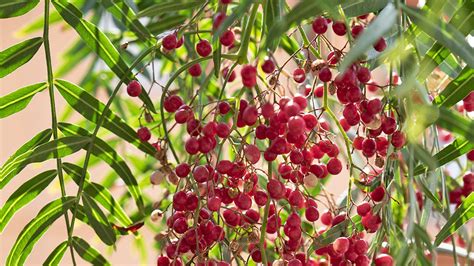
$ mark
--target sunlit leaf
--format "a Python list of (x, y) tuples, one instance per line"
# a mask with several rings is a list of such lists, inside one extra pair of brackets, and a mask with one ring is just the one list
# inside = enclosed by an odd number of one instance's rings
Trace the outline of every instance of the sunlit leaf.
[(68, 243), (69, 242), (65, 241), (60, 244), (52, 251), (43, 264), (45, 266), (51, 266), (60, 265), (60, 263), (68, 247)]
[(87, 195), (88, 194), (83, 194), (82, 198), (84, 209), (89, 220), (91, 226), (99, 237), (105, 244), (110, 245), (114, 245), (116, 241), (116, 236), (113, 230), (111, 225), (108, 221), (106, 216), (92, 198)]
[(474, 90), (473, 86), (474, 80), (474, 69), (470, 68), (471, 67), (466, 66), (456, 79), (452, 80), (445, 88), (433, 101), (433, 103), (439, 106), (442, 106), (447, 108), (453, 106), (460, 101), (466, 97), (471, 92)]
[(50, 170), (39, 174), (28, 181), (19, 187), (7, 200), (5, 204), (1, 209), (0, 216), (0, 232), (2, 231), (16, 212), (33, 200), (53, 181), (57, 174), (57, 170)]
[(15, 70), (29, 61), (36, 53), (43, 43), (43, 39), (41, 37), (38, 37), (21, 42), (0, 52), (0, 79), (6, 76)]
[(0, 19), (3, 18), (9, 18), (23, 15), (33, 9), (39, 2), (39, 0), (0, 0)]
[(74, 236), (72, 241), (73, 245), (73, 246), (76, 251), (80, 256), (82, 258), (93, 265), (102, 266), (111, 265), (96, 249), (89, 245), (86, 241), (79, 237), (75, 236)]
[(443, 227), (440, 231), (436, 236), (434, 243), (435, 246), (439, 246), (446, 238), (455, 232), (464, 224), (474, 217), (474, 193), (471, 193), (468, 197), (464, 199), (462, 203), (451, 216)]
[(67, 156), (76, 152), (85, 146), (90, 142), (90, 138), (79, 136), (68, 137), (60, 138), (38, 146), (34, 149), (23, 152), (7, 163), (3, 166), (0, 172), (0, 188), (2, 188), (15, 176), (25, 168), (28, 164), (40, 162), (53, 158), (61, 158)]
[[(103, 186), (99, 184), (89, 181), (88, 175), (86, 175), (86, 179), (84, 182), (83, 189), (84, 193), (91, 197), (107, 210), (110, 214), (113, 217), (124, 226), (129, 226), (133, 223), (132, 221), (120, 205), (114, 198), (109, 190)], [(73, 179), (76, 184), (78, 184), (82, 176), (82, 168), (73, 164), (67, 163), (63, 163), (63, 167), (69, 176)]]
[(191, 9), (195, 8), (204, 3), (204, 1), (202, 0), (198, 0), (200, 1), (178, 2), (174, 1), (158, 3), (154, 4), (141, 11), (137, 14), (138, 17), (159, 16), (159, 15), (171, 12), (174, 12), (187, 9)]
[(69, 209), (75, 201), (75, 197), (66, 197), (68, 198), (54, 200), (41, 209), (34, 219), (27, 224), (21, 232), (11, 249), (5, 263), (10, 266), (22, 265), (30, 253), (34, 245), (53, 223)]
[(42, 91), (47, 88), (47, 83), (43, 82), (24, 87), (19, 89), (11, 93), (0, 98), (0, 118), (3, 118), (9, 116), (22, 110), (27, 106), (35, 94)]

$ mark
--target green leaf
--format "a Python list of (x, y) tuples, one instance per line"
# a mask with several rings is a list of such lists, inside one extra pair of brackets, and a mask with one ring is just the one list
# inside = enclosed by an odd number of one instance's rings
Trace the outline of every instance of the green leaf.
[(276, 21), (270, 29), (266, 39), (266, 47), (270, 46), (273, 40), (278, 39), (294, 25), (299, 23), (301, 26), (303, 20), (310, 18), (314, 18), (315, 16), (322, 15), (324, 11), (328, 11), (332, 14), (338, 13), (336, 11), (336, 6), (340, 4), (344, 4), (350, 2), (346, 0), (334, 0), (329, 3), (323, 0), (301, 0), (296, 6), (292, 7), (290, 11), (284, 16), (280, 20)]
[[(443, 66), (442, 65), (443, 61), (449, 64), (449, 58), (453, 58), (452, 54), (448, 49), (438, 42), (435, 42), (427, 52), (421, 61), (420, 65), (420, 69), (418, 75), (418, 80), (425, 80), (428, 75), (439, 65)], [(474, 12), (472, 11), (474, 8), (472, 1), (465, 1), (461, 7), (457, 10), (449, 22), (460, 31), (463, 35), (468, 35), (474, 23)]]
[(8, 199), (5, 204), (2, 208), (0, 214), (0, 232), (3, 230), (15, 213), (34, 199), (53, 181), (57, 174), (57, 170), (50, 170), (39, 174), (28, 181), (19, 187)]
[(192, 9), (204, 3), (204, 1), (200, 0), (198, 1), (193, 1), (185, 2), (173, 1), (154, 4), (141, 11), (136, 15), (139, 17), (148, 17), (153, 16), (151, 17), (157, 16), (168, 13), (173, 12), (189, 9)]
[[(120, 54), (104, 33), (93, 24), (83, 19), (81, 11), (77, 9), (74, 5), (64, 0), (54, 0), (52, 3), (66, 22), (73, 28), (74, 28), (81, 38), (89, 47), (93, 51), (105, 62), (118, 77), (126, 83), (128, 83), (134, 78), (127, 64), (120, 56)], [(140, 94), (139, 98), (144, 102), (149, 110), (155, 113), (157, 113), (147, 93), (144, 92)]]
[(60, 244), (52, 251), (43, 264), (43, 266), (51, 266), (60, 265), (60, 263), (68, 247), (68, 245), (67, 241), (65, 241)]
[(78, 237), (74, 236), (72, 241), (73, 245), (74, 248), (79, 255), (86, 261), (94, 265), (100, 266), (111, 265), (97, 250), (92, 247), (84, 240)]
[(186, 16), (178, 15), (175, 15), (171, 16), (163, 16), (163, 18), (161, 18), (156, 22), (151, 23), (146, 26), (151, 33), (155, 35), (162, 33), (167, 30), (177, 27), (177, 26), (182, 24), (186, 21), (187, 17)]
[(131, 29), (141, 40), (145, 41), (149, 41), (152, 36), (148, 30), (141, 23), (138, 19), (135, 13), (128, 5), (126, 1), (118, 0), (102, 0), (101, 2), (110, 13), (128, 29)]
[(91, 226), (102, 241), (107, 245), (114, 245), (117, 239), (112, 227), (107, 218), (99, 206), (95, 203), (93, 199), (86, 194), (83, 194), (82, 198), (84, 209), (89, 220)]
[(22, 42), (8, 48), (0, 52), (0, 79), (6, 76), (15, 70), (29, 61), (36, 53), (43, 43), (43, 39), (41, 37), (37, 37)]
[(10, 157), (8, 159), (1, 168), (0, 173), (4, 170), (3, 169), (7, 167), (12, 161), (16, 160), (16, 158), (30, 150), (36, 147), (49, 141), (52, 135), (52, 131), (51, 129), (47, 129), (35, 135), (31, 140), (30, 140), (24, 144)]
[(17, 90), (5, 96), (0, 98), (0, 118), (3, 118), (9, 116), (22, 110), (27, 106), (35, 94), (42, 91), (47, 88), (47, 84), (44, 82), (42, 82), (25, 87)]
[[(438, 162), (438, 167), (442, 166), (452, 161), (461, 156), (474, 149), (474, 143), (467, 140), (458, 137), (455, 141), (444, 148), (432, 157)], [(428, 168), (424, 165), (418, 165), (414, 170), (414, 175), (419, 175), (424, 173)]]
[(428, 12), (424, 12), (420, 10), (413, 9), (403, 5), (403, 9), (411, 19), (418, 27), (452, 52), (460, 57), (472, 68), (474, 68), (474, 54), (473, 50), (465, 39), (465, 37), (456, 27), (449, 23), (446, 23), (437, 16)]
[(443, 227), (437, 235), (434, 242), (434, 246), (439, 246), (446, 238), (455, 232), (464, 224), (474, 217), (474, 193), (472, 193), (465, 199), (464, 199), (462, 203), (451, 216)]
[[(134, 199), (139, 209), (143, 211), (144, 205), (141, 191), (136, 180), (127, 164), (108, 143), (97, 137), (95, 141), (91, 152), (95, 156), (101, 159), (109, 165), (120, 177), (124, 182), (126, 184), (127, 188)], [(65, 123), (59, 123), (59, 129), (66, 135), (73, 135), (92, 136), (87, 130), (71, 124)]]
[[(89, 181), (88, 174), (83, 186), (84, 193), (91, 197), (107, 210), (121, 225), (125, 227), (129, 226), (133, 224), (133, 222), (125, 212), (118, 202), (114, 198), (109, 190), (103, 186), (99, 184)], [(82, 176), (82, 168), (76, 165), (70, 163), (64, 162), (63, 164), (63, 168), (69, 176), (73, 179), (76, 184), (78, 184)]]
[(30, 253), (34, 245), (53, 223), (69, 209), (75, 201), (75, 197), (68, 197), (64, 199), (57, 199), (51, 202), (41, 209), (35, 218), (27, 224), (21, 232), (11, 249), (6, 261), (6, 265), (9, 266), (23, 265), (27, 257)]
[(474, 122), (471, 118), (469, 120), (462, 116), (443, 107), (439, 108), (439, 116), (436, 122), (437, 125), (451, 132), (455, 133), (469, 141), (474, 142)]
[[(54, 84), (64, 98), (76, 111), (87, 119), (97, 124), (97, 122), (105, 107), (106, 106), (81, 88), (69, 82), (62, 80), (56, 80)], [(147, 154), (154, 156), (156, 149), (147, 142), (143, 142), (138, 139), (136, 132), (126, 123), (119, 117), (109, 110), (108, 110), (105, 116), (103, 126), (126, 141), (134, 145)]]
[[(281, 0), (265, 0), (263, 4), (264, 9), (263, 12), (263, 21), (264, 19), (263, 27), (264, 27), (262, 31), (266, 34), (268, 34), (269, 29), (273, 26), (275, 22), (280, 20), (282, 16), (284, 7), (285, 7), (285, 2)], [(269, 49), (273, 51), (274, 50), (278, 47), (280, 40), (280, 38), (278, 38), (273, 40), (271, 44), (269, 45)]]
[(389, 1), (387, 0), (369, 0), (371, 1), (363, 0), (359, 0), (355, 1), (350, 1), (349, 3), (345, 4), (342, 5), (342, 8), (346, 17), (355, 17), (375, 12), (379, 11), (387, 5)]
[(351, 64), (357, 60), (366, 52), (385, 34), (395, 25), (398, 13), (395, 7), (392, 3), (389, 3), (380, 13), (369, 25), (363, 32), (356, 40), (354, 44), (344, 58), (339, 68), (341, 72), (345, 71)]
[(428, 187), (425, 183), (424, 181), (417, 177), (414, 178), (421, 187), (423, 191), (423, 194), (427, 197), (435, 204), (437, 209), (442, 210), (443, 210), (443, 206), (439, 199), (438, 198)]
[(41, 162), (53, 158), (62, 158), (78, 151), (90, 142), (90, 137), (74, 136), (72, 137), (66, 137), (51, 141), (41, 145), (32, 150), (29, 150), (17, 156), (11, 161), (4, 165), (0, 171), (0, 188), (3, 188), (9, 181), (26, 167), (29, 163)]
[(28, 12), (36, 6), (39, 2), (39, 0), (0, 0), (0, 18), (9, 18), (13, 17), (20, 16)]
[(433, 103), (439, 106), (442, 106), (447, 108), (453, 106), (460, 101), (466, 97), (471, 92), (474, 90), (472, 86), (474, 83), (474, 69), (470, 68), (471, 67), (466, 66), (458, 76), (458, 77), (450, 82), (446, 87), (433, 101)]

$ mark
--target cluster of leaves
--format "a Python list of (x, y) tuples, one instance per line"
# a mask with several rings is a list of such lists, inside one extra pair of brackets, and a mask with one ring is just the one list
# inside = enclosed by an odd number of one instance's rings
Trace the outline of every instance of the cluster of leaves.
[[(15, 213), (32, 201), (56, 179), (61, 184), (61, 196), (48, 204), (24, 227), (7, 257), (6, 265), (23, 265), (36, 243), (54, 222), (63, 216), (66, 222), (68, 233), (67, 239), (52, 250), (44, 264), (58, 265), (69, 246), (73, 261), (76, 254), (93, 264), (104, 265), (109, 263), (104, 256), (73, 232), (76, 219), (91, 226), (105, 245), (113, 246), (124, 235), (136, 232), (143, 220), (157, 233), (163, 225), (150, 224), (147, 218), (155, 207), (165, 209), (170, 200), (164, 198), (156, 205), (142, 190), (150, 185), (147, 177), (154, 168), (156, 149), (150, 144), (139, 140), (135, 130), (141, 123), (135, 118), (153, 116), (157, 126), (171, 119), (154, 107), (162, 104), (145, 93), (140, 94), (140, 104), (120, 96), (119, 89), (137, 77), (143, 84), (150, 83), (150, 90), (170, 90), (175, 83), (181, 95), (194, 95), (194, 87), (206, 87), (199, 96), (202, 105), (221, 97), (219, 76), (223, 58), (240, 64), (279, 49), (292, 56), (304, 58), (298, 43), (304, 42), (305, 35), (287, 34), (297, 28), (302, 31), (317, 14), (350, 18), (373, 12), (379, 15), (352, 46), (339, 67), (341, 72), (364, 55), (371, 69), (384, 65), (399, 73), (403, 82), (390, 96), (400, 103), (410, 144), (403, 153), (405, 165), (393, 160), (383, 180), (393, 191), (391, 196), (398, 201), (383, 206), (384, 217), (383, 228), (375, 237), (374, 247), (386, 238), (391, 243), (391, 251), (400, 266), (415, 261), (429, 265), (424, 253), (428, 249), (432, 255), (440, 243), (457, 230), (471, 248), (472, 235), (462, 226), (474, 216), (472, 193), (452, 214), (447, 192), (458, 184), (443, 172), (443, 166), (459, 164), (464, 172), (473, 166), (460, 158), (474, 148), (474, 122), (454, 112), (454, 106), (472, 92), (474, 52), (465, 39), (474, 23), (472, 1), (428, 1), (422, 9), (409, 8), (402, 1), (376, 0), (344, 1), (302, 0), (290, 9), (285, 0), (239, 1), (229, 6), (232, 10), (214, 36), (231, 25), (241, 27), (241, 40), (236, 54), (223, 54), (217, 38), (213, 40), (214, 54), (208, 58), (196, 59), (194, 47), (197, 37), (191, 30), (196, 29), (205, 36), (212, 27), (212, 21), (199, 19), (216, 10), (219, 1), (181, 1), (53, 0), (54, 9), (50, 10), (50, 1), (45, 1), (45, 16), (22, 29), (24, 36), (43, 29), (43, 36), (25, 40), (0, 52), (0, 78), (5, 77), (29, 61), (43, 46), (48, 68), (44, 81), (17, 90), (0, 98), (0, 119), (12, 115), (24, 109), (36, 94), (47, 90), (51, 99), (52, 126), (36, 135), (5, 161), (0, 171), (0, 190), (29, 165), (54, 159), (57, 167), (39, 174), (20, 186), (3, 204), (0, 215), (0, 231), (4, 230)], [(63, 54), (63, 64), (52, 69), (48, 34), (50, 25), (67, 23), (81, 37)], [(23, 15), (36, 7), (39, 1), (0, 1), (0, 19)], [(172, 29), (184, 34), (184, 48), (171, 57), (161, 50), (161, 40)], [(180, 74), (199, 61), (213, 65), (215, 75), (194, 79)], [(85, 76), (77, 85), (60, 78), (67, 74), (76, 66), (84, 63), (87, 58), (92, 58)], [(425, 228), (434, 212), (447, 221), (433, 242)], [(96, 177), (89, 177), (88, 170), (101, 162), (111, 167), (110, 172), (100, 183)], [(437, 142), (438, 126), (450, 132), (457, 138), (443, 147)], [(338, 225), (320, 237), (321, 243), (329, 243), (347, 228)], [(54, 91), (58, 91), (68, 104), (63, 114), (58, 118), (54, 98)], [(382, 36), (389, 40), (389, 49), (382, 53), (374, 53), (370, 47)], [(117, 184), (116, 179), (122, 179), (127, 192), (115, 199), (109, 189)], [(147, 155), (119, 154), (118, 148), (127, 143)], [(77, 192), (73, 194), (65, 192), (65, 173), (77, 186)], [(160, 135), (171, 143), (179, 143), (184, 132), (171, 136), (165, 131)], [(415, 194), (416, 187), (424, 193), (424, 209), (418, 209)], [(82, 150), (84, 158), (74, 163), (64, 162), (65, 158)], [(105, 13), (112, 16), (113, 28), (105, 29), (97, 26), (106, 19)], [(75, 111), (85, 119), (72, 123), (67, 122)], [(108, 100), (105, 104), (96, 97), (101, 90), (107, 92)], [(170, 80), (162, 87), (158, 75), (170, 74)], [(228, 101), (236, 104), (245, 92), (237, 92)], [(257, 10), (254, 24), (249, 26), (249, 15), (253, 10)], [(185, 153), (183, 145), (175, 145), (174, 155)], [(162, 186), (167, 194), (175, 192), (166, 181)], [(406, 231), (402, 222), (405, 215), (409, 216)], [(435, 79), (436, 86), (429, 86), (426, 79)], [(453, 257), (457, 259), (455, 244), (453, 240)], [(450, 80), (446, 87), (440, 87), (444, 80)], [(137, 245), (143, 246), (142, 238), (137, 238)], [(438, 191), (444, 192), (439, 198)]]

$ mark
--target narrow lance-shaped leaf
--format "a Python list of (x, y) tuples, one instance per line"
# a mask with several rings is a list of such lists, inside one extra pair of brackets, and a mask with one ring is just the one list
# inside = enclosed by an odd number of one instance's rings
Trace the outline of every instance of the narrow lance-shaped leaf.
[(35, 218), (27, 224), (18, 237), (10, 251), (10, 252), (6, 260), (6, 266), (11, 266), (22, 265), (31, 251), (34, 245), (53, 223), (71, 207), (75, 200), (75, 197), (66, 197), (68, 198), (54, 200), (41, 209)]
[(4, 169), (8, 167), (8, 165), (18, 157), (24, 153), (40, 145), (49, 141), (52, 135), (52, 131), (51, 129), (47, 129), (35, 135), (31, 140), (30, 140), (24, 144), (10, 157), (8, 159), (4, 164), (0, 170), (0, 173), (2, 173)]
[(74, 236), (73, 239), (73, 246), (76, 251), (80, 256), (82, 258), (88, 262), (95, 266), (95, 265), (100, 266), (111, 265), (98, 251), (91, 246), (84, 240), (81, 238)]
[(3, 18), (9, 18), (23, 15), (33, 9), (39, 2), (39, 0), (0, 0), (0, 19)]
[(0, 98), (0, 118), (3, 118), (9, 116), (22, 110), (27, 106), (35, 94), (42, 91), (47, 88), (47, 83), (43, 82), (24, 87), (13, 92)]
[(450, 82), (446, 87), (433, 101), (434, 104), (448, 108), (454, 105), (466, 97), (471, 92), (474, 90), (473, 83), (474, 85), (474, 69), (470, 68), (471, 67), (466, 66), (458, 76), (458, 77)]
[(239, 1), (239, 5), (228, 15), (213, 35), (214, 42), (215, 41), (217, 41), (219, 37), (226, 30), (236, 21), (242, 18), (244, 15), (249, 9), (253, 1), (249, 0), (242, 0), (244, 1)]
[[(64, 98), (76, 111), (87, 119), (95, 123), (97, 123), (105, 107), (106, 106), (81, 88), (69, 82), (62, 80), (56, 80), (54, 84)], [(156, 149), (148, 143), (140, 141), (135, 131), (119, 117), (110, 110), (109, 109), (105, 115), (105, 119), (103, 123), (103, 126), (126, 141), (134, 145), (141, 150), (150, 155), (154, 156)]]
[(60, 265), (60, 263), (68, 247), (68, 242), (66, 241), (64, 241), (55, 248), (50, 254), (45, 261), (44, 260), (43, 266), (51, 266)]
[[(90, 48), (93, 51), (106, 63), (117, 76), (126, 83), (128, 83), (134, 78), (126, 62), (121, 58), (120, 54), (104, 33), (93, 24), (83, 19), (81, 11), (77, 9), (74, 5), (64, 0), (54, 0), (52, 3), (66, 22), (79, 34), (81, 38)], [(144, 102), (149, 110), (155, 113), (157, 113), (147, 93), (144, 92), (139, 95), (140, 99)]]
[(57, 174), (57, 170), (50, 170), (39, 174), (28, 181), (19, 187), (8, 199), (5, 204), (2, 208), (0, 214), (0, 232), (3, 230), (15, 213), (34, 199), (53, 181)]
[(363, 32), (356, 40), (354, 44), (344, 58), (339, 68), (342, 72), (346, 69), (370, 48), (375, 43), (395, 25), (396, 20), (398, 13), (394, 5), (389, 3), (380, 13), (376, 18)]
[(443, 227), (437, 235), (435, 239), (434, 245), (439, 246), (443, 241), (445, 239), (449, 236), (455, 232), (464, 224), (474, 217), (474, 193), (471, 193), (462, 203), (451, 216)]
[[(21, 66), (29, 61), (35, 54), (41, 46), (44, 40), (40, 37), (36, 37), (22, 42), (10, 47), (0, 52), (0, 79), (6, 76)], [(0, 11), (1, 9), (1, 2), (0, 4)]]
[(144, 27), (138, 19), (135, 13), (128, 5), (126, 1), (110, 0), (103, 0), (101, 2), (114, 17), (121, 22), (128, 28), (132, 30), (141, 40), (145, 41), (149, 41), (152, 36), (148, 30)]
[(91, 226), (102, 241), (107, 245), (114, 245), (116, 241), (116, 236), (113, 230), (111, 225), (108, 221), (106, 216), (92, 198), (87, 195), (88, 194), (83, 194), (82, 201), (83, 201), (84, 209), (89, 220)]
[[(441, 43), (435, 42), (427, 52), (421, 61), (420, 65), (420, 69), (418, 75), (418, 80), (425, 80), (428, 75), (439, 65), (446, 61), (450, 56), (452, 59), (452, 55), (448, 48), (444, 47)], [(472, 25), (474, 25), (474, 2), (470, 1), (465, 1), (454, 14), (449, 23), (450, 23), (455, 27), (464, 35), (468, 35), (472, 28)]]
[(472, 142), (474, 142), (474, 120), (469, 120), (453, 112), (446, 108), (442, 107), (439, 110), (439, 116), (436, 122), (437, 125), (451, 132), (455, 133)]
[(141, 11), (136, 15), (139, 17), (158, 16), (165, 13), (174, 12), (182, 10), (195, 8), (205, 2), (202, 0), (198, 0), (200, 1), (180, 2), (167, 2), (159, 3), (152, 5)]
[[(442, 166), (452, 161), (461, 156), (474, 149), (474, 143), (469, 141), (462, 138), (457, 138), (457, 139), (437, 153), (433, 157), (438, 163), (438, 167)], [(418, 165), (414, 170), (414, 175), (422, 174), (426, 171), (427, 167), (424, 165)]]
[[(83, 186), (84, 193), (94, 199), (110, 213), (121, 225), (125, 226), (129, 226), (134, 223), (125, 212), (118, 202), (114, 198), (108, 189), (101, 185), (90, 181), (89, 180), (88, 174), (86, 174), (86, 178), (84, 182), (84, 188)], [(78, 184), (82, 176), (82, 168), (76, 165), (70, 163), (64, 162), (63, 164), (63, 168), (76, 184)]]
[(403, 9), (406, 13), (418, 27), (452, 52), (460, 57), (472, 68), (474, 68), (474, 50), (465, 39), (465, 36), (454, 26), (448, 23), (446, 23), (437, 16), (428, 12), (424, 12), (419, 10), (413, 9), (403, 5)]
[[(126, 185), (132, 196), (136, 202), (139, 209), (143, 210), (144, 205), (141, 191), (136, 180), (127, 164), (117, 153), (114, 148), (113, 148), (106, 142), (97, 137), (92, 148), (92, 154), (106, 162), (120, 177)], [(64, 123), (60, 123), (59, 126), (60, 130), (66, 135), (75, 135), (90, 136), (90, 133), (86, 130), (77, 126), (70, 124)]]
[(6, 165), (5, 165), (0, 174), (0, 188), (3, 188), (9, 181), (26, 167), (29, 163), (41, 162), (53, 158), (61, 158), (67, 156), (76, 152), (82, 148), (90, 142), (90, 137), (74, 136), (72, 137), (66, 137), (51, 141), (41, 145), (32, 150), (27, 151), (16, 157)]
[(346, 17), (355, 17), (367, 14), (378, 11), (385, 7), (388, 4), (389, 0), (372, 0), (368, 1), (364, 0), (357, 0), (353, 1), (348, 2), (350, 3), (344, 4), (342, 6), (342, 8)]

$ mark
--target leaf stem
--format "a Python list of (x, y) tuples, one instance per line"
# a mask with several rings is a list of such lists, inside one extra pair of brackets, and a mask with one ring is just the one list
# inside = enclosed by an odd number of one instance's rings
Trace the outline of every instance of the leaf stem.
[[(53, 83), (54, 79), (52, 65), (51, 53), (49, 41), (49, 26), (50, 4), (50, 0), (45, 0), (44, 20), (43, 35), (43, 43), (44, 45), (47, 73), (48, 88), (50, 103), (52, 126), (53, 139), (56, 140), (58, 139), (58, 126), (56, 110), (55, 101), (54, 91), (54, 87)], [(56, 165), (57, 173), (60, 185), (61, 194), (61, 198), (64, 200), (66, 196), (66, 192), (64, 178), (62, 170), (62, 161), (59, 157), (55, 149)], [(69, 216), (67, 211), (64, 212), (64, 217), (66, 225), (68, 237), (68, 244), (72, 259), (73, 265), (76, 265), (75, 255), (72, 243), (72, 229), (70, 225)]]

